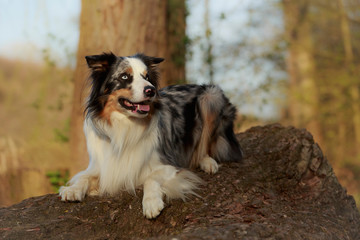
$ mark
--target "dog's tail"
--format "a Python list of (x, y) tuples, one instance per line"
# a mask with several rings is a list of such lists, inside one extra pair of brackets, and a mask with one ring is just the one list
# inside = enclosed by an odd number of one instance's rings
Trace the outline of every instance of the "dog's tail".
[(200, 197), (196, 192), (196, 190), (198, 190), (200, 185), (204, 185), (204, 181), (195, 174), (187, 170), (183, 169), (177, 171), (174, 177), (163, 184), (162, 187), (163, 190), (168, 199), (175, 199), (179, 198), (185, 201), (189, 196), (194, 195)]

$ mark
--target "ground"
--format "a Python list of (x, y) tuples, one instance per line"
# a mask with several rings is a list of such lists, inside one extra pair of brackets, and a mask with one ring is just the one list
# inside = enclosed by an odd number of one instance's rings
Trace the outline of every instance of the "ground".
[(87, 197), (83, 203), (65, 203), (60, 201), (57, 195), (48, 195), (27, 199), (16, 205), (0, 209), (0, 238), (9, 239), (173, 239), (287, 239), (360, 239), (360, 215), (354, 200), (339, 183), (329, 163), (319, 147), (314, 141), (310, 133), (305, 130), (274, 124), (250, 129), (237, 136), (243, 148), (245, 156), (242, 163), (224, 163), (214, 176), (199, 171), (195, 172), (207, 183), (198, 191), (199, 197), (191, 197), (185, 202), (178, 200), (169, 201), (158, 219), (150, 220), (143, 217), (141, 207), (142, 190), (137, 190), (136, 197), (125, 192), (116, 197)]

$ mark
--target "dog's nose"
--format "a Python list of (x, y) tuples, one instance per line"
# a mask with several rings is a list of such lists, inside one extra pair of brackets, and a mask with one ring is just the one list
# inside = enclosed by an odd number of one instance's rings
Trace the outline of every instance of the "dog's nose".
[(144, 93), (146, 97), (151, 97), (155, 96), (155, 87), (151, 86), (146, 86), (144, 89)]

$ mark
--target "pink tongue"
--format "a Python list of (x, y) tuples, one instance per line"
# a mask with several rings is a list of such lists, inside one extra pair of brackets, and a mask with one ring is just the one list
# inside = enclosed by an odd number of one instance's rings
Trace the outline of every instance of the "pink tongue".
[(140, 105), (135, 105), (137, 106), (137, 110), (144, 111), (149, 111), (150, 110), (150, 106), (148, 105), (142, 105), (138, 104)]

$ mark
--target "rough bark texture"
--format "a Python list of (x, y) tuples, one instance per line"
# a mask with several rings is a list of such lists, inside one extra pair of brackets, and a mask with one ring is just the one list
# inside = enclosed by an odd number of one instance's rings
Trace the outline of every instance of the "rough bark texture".
[(180, 239), (345, 239), (360, 239), (360, 214), (356, 208), (354, 200), (338, 182), (329, 163), (309, 132), (291, 127), (286, 128), (276, 124), (263, 127), (255, 127), (237, 136), (246, 154), (242, 164), (235, 163), (223, 164), (217, 174), (213, 175), (197, 172), (208, 183), (199, 190), (200, 197), (192, 197), (185, 203), (179, 200), (170, 201), (159, 217), (154, 220), (148, 220), (143, 217), (141, 207), (142, 192), (138, 189), (136, 197), (123, 192), (119, 197), (87, 197), (83, 203), (62, 203), (56, 195), (48, 195), (29, 199), (7, 208), (0, 209), (0, 238), (9, 239), (140, 239), (144, 238), (157, 239), (171, 239), (170, 236)]

